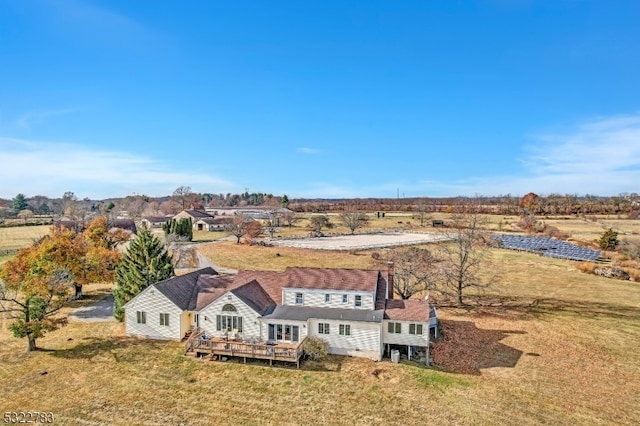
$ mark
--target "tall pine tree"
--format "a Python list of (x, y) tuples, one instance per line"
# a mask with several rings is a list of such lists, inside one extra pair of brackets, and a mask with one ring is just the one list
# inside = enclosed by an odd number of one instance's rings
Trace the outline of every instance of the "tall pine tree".
[(124, 320), (124, 305), (148, 286), (160, 281), (170, 278), (174, 275), (174, 269), (172, 263), (172, 258), (168, 253), (159, 239), (147, 228), (143, 228), (131, 243), (129, 248), (119, 262), (115, 272), (116, 287), (113, 291), (114, 301), (114, 317), (120, 321)]

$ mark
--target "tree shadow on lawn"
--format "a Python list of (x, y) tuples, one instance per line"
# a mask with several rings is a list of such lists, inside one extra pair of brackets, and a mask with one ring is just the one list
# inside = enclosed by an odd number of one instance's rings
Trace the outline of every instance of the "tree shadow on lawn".
[[(255, 359), (247, 358), (246, 364), (243, 357), (226, 357), (226, 361), (217, 360), (211, 361), (209, 357), (191, 358), (183, 355), (183, 345), (175, 342), (169, 341), (123, 337), (107, 337), (103, 338), (84, 338), (82, 342), (72, 347), (63, 349), (38, 349), (58, 358), (93, 360), (97, 358), (112, 357), (115, 362), (134, 362), (147, 361), (156, 355), (173, 357), (171, 362), (193, 361), (198, 362), (213, 362), (234, 364), (238, 365), (243, 364), (250, 366), (259, 367), (277, 368), (289, 370), (298, 370), (295, 363), (274, 362), (271, 366), (268, 360)], [(342, 367), (343, 357), (331, 355), (324, 361), (317, 362), (301, 359), (299, 370), (304, 371), (329, 372), (339, 372)]]
[(157, 352), (169, 351), (174, 352), (177, 348), (176, 343), (159, 340), (150, 340), (125, 337), (109, 337), (101, 338), (87, 337), (80, 343), (72, 347), (63, 349), (48, 350), (50, 355), (61, 358), (70, 359), (82, 359), (89, 360), (106, 355), (112, 356), (116, 362), (125, 362), (140, 361)]
[(527, 334), (520, 330), (495, 330), (479, 329), (473, 321), (440, 320), (440, 329), (441, 335), (438, 340), (434, 341), (431, 353), (432, 361), (441, 370), (454, 373), (480, 375), (483, 368), (502, 367), (514, 368), (524, 352), (500, 342), (511, 334)]
[(467, 314), (479, 316), (493, 316), (508, 319), (531, 319), (538, 318), (542, 315), (557, 312), (569, 313), (591, 318), (606, 318), (626, 320), (640, 320), (640, 309), (629, 305), (624, 305), (602, 302), (597, 302), (552, 298), (542, 298), (506, 297), (470, 296), (465, 299), (470, 303), (461, 307), (452, 304), (440, 303), (436, 306), (443, 308), (451, 308), (464, 310)]

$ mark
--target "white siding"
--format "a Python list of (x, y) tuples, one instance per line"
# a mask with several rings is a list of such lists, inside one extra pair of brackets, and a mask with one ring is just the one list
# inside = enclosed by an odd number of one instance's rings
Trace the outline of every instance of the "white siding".
[[(328, 342), (329, 346), (329, 353), (334, 354), (368, 358), (375, 360), (380, 360), (382, 356), (381, 347), (380, 323), (368, 323), (364, 322), (309, 319), (309, 335), (318, 337)], [(330, 328), (330, 334), (318, 334), (318, 323), (328, 323)], [(350, 335), (339, 335), (339, 324), (347, 324), (351, 326)]]
[[(332, 308), (355, 309), (374, 310), (375, 297), (374, 293), (370, 292), (342, 291), (337, 290), (295, 289), (290, 288), (283, 290), (283, 304), (291, 306), (300, 306), (313, 307)], [(355, 308), (355, 295), (360, 295), (362, 299), (362, 307)], [(296, 304), (296, 293), (303, 293), (303, 305)], [(325, 294), (330, 294), (330, 302), (325, 302)], [(348, 303), (343, 303), (343, 295), (347, 295), (348, 299)]]
[[(242, 317), (243, 326), (243, 330), (240, 334), (243, 338), (256, 337), (260, 337), (260, 329), (259, 320), (260, 316), (240, 299), (232, 293), (228, 292), (204, 308), (199, 313), (199, 317), (200, 327), (208, 334), (215, 336), (221, 336), (222, 332), (216, 330), (216, 319), (217, 315), (234, 315)], [(227, 304), (232, 304), (237, 309), (236, 313), (222, 311), (223, 306)]]
[[(182, 338), (181, 331), (181, 317), (182, 311), (154, 287), (149, 287), (129, 302), (125, 308), (125, 333), (130, 336), (143, 337), (157, 339), (172, 339), (179, 340)], [(161, 326), (159, 321), (160, 319), (160, 313), (169, 313), (169, 326)], [(146, 324), (138, 324), (136, 311), (141, 311), (146, 313)]]
[[(386, 344), (394, 344), (403, 345), (420, 346), (424, 347), (428, 345), (428, 337), (429, 330), (427, 321), (423, 323), (417, 322), (398, 321), (388, 320), (384, 320), (382, 325), (383, 343)], [(420, 335), (409, 334), (409, 324), (422, 324), (423, 328), (423, 333)], [(388, 322), (401, 323), (401, 332), (400, 334), (388, 332)]]

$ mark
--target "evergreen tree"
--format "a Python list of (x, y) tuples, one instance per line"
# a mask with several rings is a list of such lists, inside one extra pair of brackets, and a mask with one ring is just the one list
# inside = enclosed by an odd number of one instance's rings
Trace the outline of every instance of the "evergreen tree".
[(163, 229), (167, 237), (172, 236), (172, 238), (168, 238), (169, 240), (174, 241), (192, 241), (193, 237), (193, 226), (192, 221), (190, 217), (186, 218), (183, 218), (179, 220), (172, 219), (168, 221), (163, 225)]
[(113, 291), (114, 301), (114, 317), (120, 321), (124, 320), (124, 305), (148, 286), (158, 282), (172, 277), (174, 273), (172, 259), (159, 239), (147, 228), (142, 228), (116, 267), (115, 274), (116, 287)]
[(12, 206), (14, 210), (19, 211), (27, 209), (28, 206), (26, 198), (24, 194), (20, 193), (16, 195), (16, 196), (12, 201)]
[(604, 250), (615, 250), (615, 249), (619, 243), (618, 236), (618, 232), (614, 231), (613, 229), (609, 228), (601, 237), (599, 241), (600, 247)]

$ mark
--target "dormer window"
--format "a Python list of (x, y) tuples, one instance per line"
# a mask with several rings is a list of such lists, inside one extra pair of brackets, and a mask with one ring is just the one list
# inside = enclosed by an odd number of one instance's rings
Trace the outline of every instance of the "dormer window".
[(327, 293), (326, 295), (325, 293), (325, 303), (330, 303), (331, 301), (331, 294)]
[(303, 293), (299, 292), (298, 291), (295, 295), (295, 304), (302, 305), (303, 303)]
[(355, 298), (355, 307), (360, 308), (358, 307), (362, 307), (362, 296), (360, 295), (356, 295)]
[(343, 294), (342, 297), (342, 302), (343, 304), (347, 304), (348, 302), (348, 296), (347, 294)]

